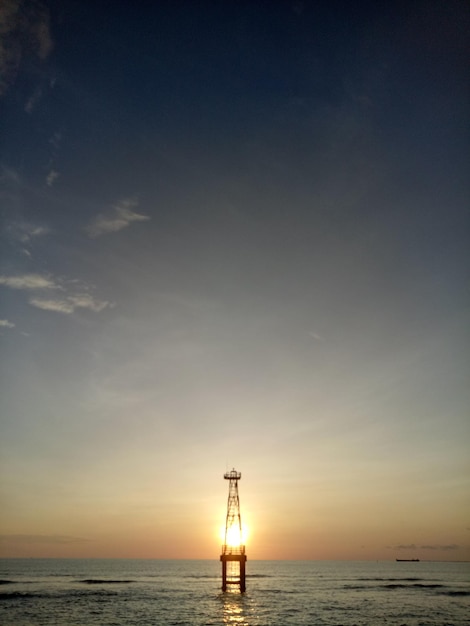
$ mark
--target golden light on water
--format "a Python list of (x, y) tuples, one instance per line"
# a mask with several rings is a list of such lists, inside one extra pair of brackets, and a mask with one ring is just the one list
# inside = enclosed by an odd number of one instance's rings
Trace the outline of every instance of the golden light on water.
[(234, 589), (232, 592), (223, 595), (223, 620), (224, 624), (227, 624), (241, 626), (249, 626), (248, 616), (252, 617), (249, 605), (247, 607), (247, 601), (243, 594), (236, 593)]

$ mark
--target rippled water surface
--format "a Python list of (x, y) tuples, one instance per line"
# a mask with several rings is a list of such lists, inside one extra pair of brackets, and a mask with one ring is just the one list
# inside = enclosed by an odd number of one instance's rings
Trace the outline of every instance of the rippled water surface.
[(400, 562), (247, 561), (247, 592), (242, 595), (237, 592), (221, 593), (220, 563), (216, 561), (17, 559), (1, 559), (0, 564), (0, 624), (5, 626), (158, 625), (200, 625), (213, 626), (225, 624), (248, 626), (330, 625), (359, 626), (386, 624), (390, 626), (467, 626), (470, 622), (470, 563)]

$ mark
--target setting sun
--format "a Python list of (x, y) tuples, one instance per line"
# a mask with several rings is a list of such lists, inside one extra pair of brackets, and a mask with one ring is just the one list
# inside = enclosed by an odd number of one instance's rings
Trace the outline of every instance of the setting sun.
[(242, 524), (241, 534), (239, 526), (235, 524), (227, 529), (227, 536), (225, 533), (225, 526), (220, 526), (220, 533), (219, 533), (221, 541), (227, 545), (234, 547), (242, 544), (246, 544), (249, 533), (247, 526), (244, 524)]

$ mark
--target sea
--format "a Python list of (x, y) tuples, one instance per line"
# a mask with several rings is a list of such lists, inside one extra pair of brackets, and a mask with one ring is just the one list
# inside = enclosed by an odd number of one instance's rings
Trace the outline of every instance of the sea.
[(177, 626), (288, 626), (292, 625), (341, 626), (468, 626), (470, 622), (470, 563), (370, 561), (352, 562), (322, 561), (247, 561), (246, 593), (242, 594), (237, 590), (221, 592), (221, 564), (215, 560), (32, 559), (0, 559), (0, 625), (5, 626), (119, 626), (123, 625), (156, 626), (160, 625)]

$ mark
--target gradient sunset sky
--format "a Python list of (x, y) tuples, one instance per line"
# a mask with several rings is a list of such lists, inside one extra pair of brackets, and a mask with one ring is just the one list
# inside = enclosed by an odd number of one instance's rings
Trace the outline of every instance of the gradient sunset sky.
[(0, 180), (1, 184), (0, 373), (0, 555), (7, 556), (218, 558), (229, 488), (222, 474), (233, 467), (242, 472), (240, 491), (243, 521), (248, 525), (247, 558), (372, 559), (416, 558), (446, 560), (470, 559), (469, 228), (469, 4), (461, 0), (387, 2), (215, 1), (97, 2), (78, 0), (29, 1), (5, 0), (0, 7)]

